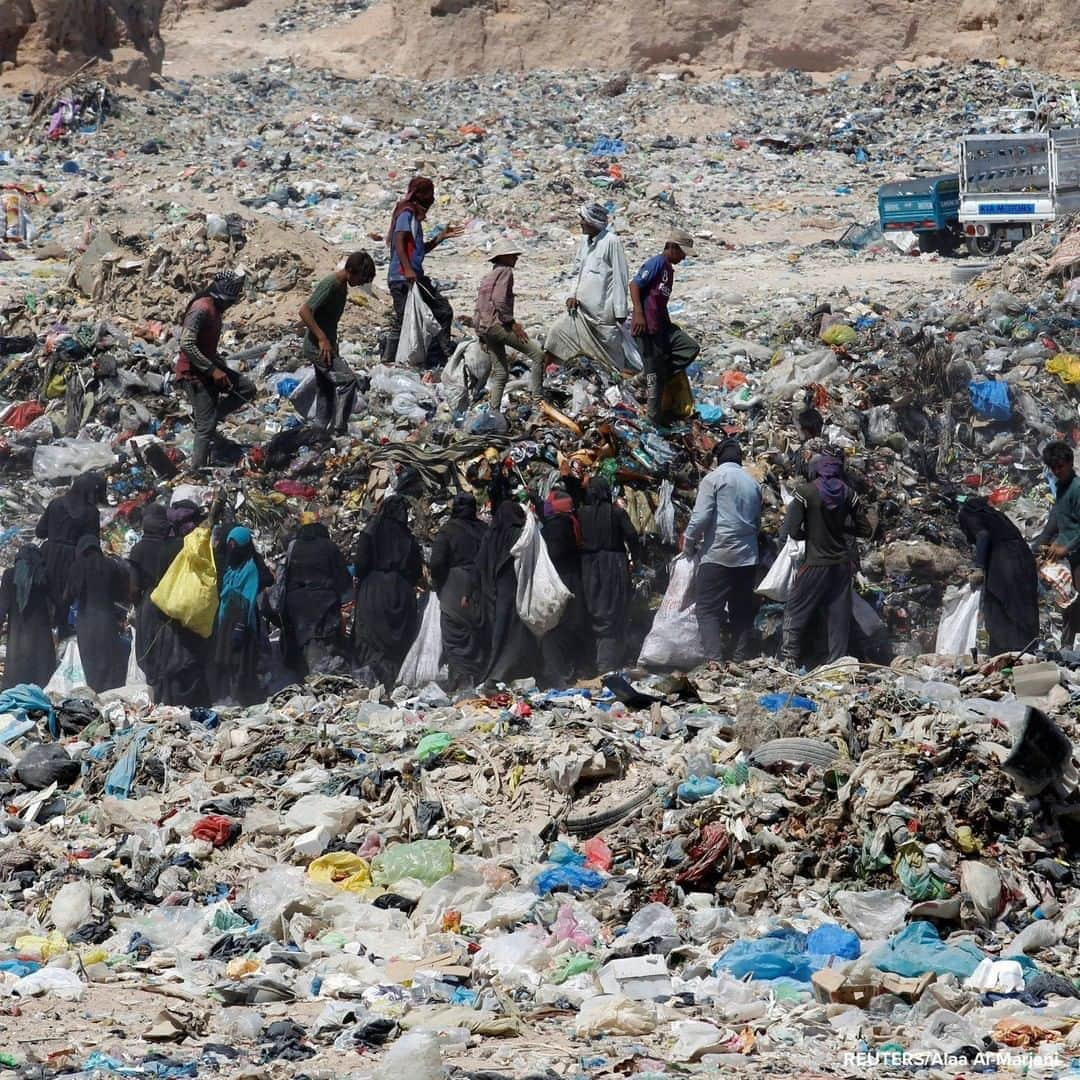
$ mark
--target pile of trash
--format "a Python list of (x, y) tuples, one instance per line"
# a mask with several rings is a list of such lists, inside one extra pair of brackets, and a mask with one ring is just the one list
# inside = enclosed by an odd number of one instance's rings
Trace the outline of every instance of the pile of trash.
[[(858, 576), (858, 657), (798, 676), (772, 662), (783, 606), (765, 600), (756, 620), (764, 655), (734, 671), (677, 663), (548, 691), (527, 680), (462, 699), (432, 681), (383, 693), (348, 677), (315, 677), (247, 710), (155, 707), (136, 667), (124, 687), (96, 696), (64, 669), (48, 688), (14, 687), (0, 695), (0, 952), (0, 1064), (22, 1077), (321, 1075), (439, 1077), (673, 1076), (738, 1068), (854, 1075), (939, 1067), (1065, 1075), (1080, 1052), (1077, 743), (1080, 666), (1046, 600), (1040, 655), (973, 660), (969, 649), (935, 653), (941, 615), (972, 559), (955, 517), (958, 496), (981, 493), (1033, 538), (1053, 502), (1038, 450), (1051, 437), (1079, 438), (1073, 387), (1080, 378), (1077, 223), (1034, 237), (969, 285), (889, 283), (897, 265), (936, 268), (891, 252), (853, 254), (824, 239), (865, 212), (877, 182), (920, 165), (947, 166), (956, 134), (1002, 121), (1001, 100), (1067, 111), (1068, 93), (1045, 78), (982, 64), (817, 87), (796, 73), (707, 84), (584, 76), (471, 79), (428, 88), (379, 78), (362, 85), (277, 64), (112, 100), (94, 129), (72, 124), (50, 140), (32, 102), (0, 103), (1, 182), (21, 185), (20, 227), (0, 262), (0, 558), (6, 565), (50, 498), (90, 468), (107, 475), (104, 545), (118, 556), (131, 550), (146, 501), (219, 498), (272, 562), (282, 558), (300, 511), (316, 506), (344, 551), (391, 486), (409, 500), (416, 537), (430, 544), (456, 489), (483, 491), (501, 467), (543, 496), (564, 470), (610, 477), (647, 547), (635, 581), (634, 656), (668, 585), (679, 539), (716, 440), (735, 432), (764, 490), (767, 534), (776, 538), (802, 443), (796, 415), (814, 405), (876, 519)], [(504, 417), (484, 406), (485, 353), (467, 336), (442, 372), (421, 372), (377, 359), (389, 309), (381, 286), (351, 295), (340, 336), (362, 388), (346, 437), (312, 425), (314, 375), (300, 353), (296, 315), (313, 282), (357, 246), (383, 259), (386, 218), (407, 177), (424, 168), (438, 177), (438, 217), (466, 221), (466, 239), (431, 259), (454, 306), (467, 313), (489, 244), (506, 235), (524, 242), (518, 300), (531, 336), (562, 306), (574, 211), (585, 196), (607, 200), (633, 259), (678, 221), (702, 241), (679, 271), (672, 314), (704, 343), (678, 423), (661, 432), (644, 421), (640, 380), (582, 366), (547, 372), (552, 402), (533, 403), (517, 370)], [(228, 314), (224, 350), (258, 385), (256, 401), (223, 424), (232, 445), (209, 483), (187, 474), (192, 418), (171, 380), (179, 313), (218, 268), (245, 268), (244, 299)], [(779, 262), (819, 276), (855, 272), (846, 290), (746, 274)], [(817, 220), (816, 239), (768, 239), (769, 229)]]

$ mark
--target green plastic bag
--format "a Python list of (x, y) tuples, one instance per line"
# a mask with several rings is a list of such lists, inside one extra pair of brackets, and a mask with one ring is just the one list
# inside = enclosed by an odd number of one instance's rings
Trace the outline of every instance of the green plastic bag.
[(826, 344), (832, 346), (846, 346), (857, 340), (858, 334), (854, 328), (846, 324), (838, 323), (827, 328), (821, 335), (821, 340)]
[(433, 732), (424, 736), (417, 745), (415, 755), (420, 762), (425, 763), (442, 756), (449, 747), (452, 741), (452, 737), (449, 733), (439, 732)]
[(371, 865), (374, 882), (379, 885), (389, 885), (406, 878), (414, 878), (428, 885), (433, 884), (452, 872), (455, 866), (449, 840), (419, 840), (411, 843), (394, 845), (374, 858)]

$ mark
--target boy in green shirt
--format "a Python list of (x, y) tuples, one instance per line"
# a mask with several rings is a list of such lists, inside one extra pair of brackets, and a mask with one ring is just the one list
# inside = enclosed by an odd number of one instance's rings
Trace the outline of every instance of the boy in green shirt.
[(300, 317), (307, 330), (303, 346), (303, 355), (314, 363), (317, 394), (316, 423), (339, 434), (346, 434), (356, 392), (356, 377), (339, 354), (337, 334), (340, 320), (344, 312), (349, 288), (369, 284), (375, 278), (375, 265), (367, 252), (355, 252), (349, 256), (343, 268), (320, 280), (308, 300), (300, 309)]

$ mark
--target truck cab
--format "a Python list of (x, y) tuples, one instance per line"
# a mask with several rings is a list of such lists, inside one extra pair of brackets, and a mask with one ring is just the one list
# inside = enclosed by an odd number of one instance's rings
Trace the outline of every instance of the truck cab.
[(912, 178), (883, 185), (878, 190), (879, 223), (883, 232), (914, 232), (918, 239), (920, 251), (947, 254), (954, 250), (959, 240), (958, 221), (960, 198), (959, 176), (954, 173), (920, 178)]

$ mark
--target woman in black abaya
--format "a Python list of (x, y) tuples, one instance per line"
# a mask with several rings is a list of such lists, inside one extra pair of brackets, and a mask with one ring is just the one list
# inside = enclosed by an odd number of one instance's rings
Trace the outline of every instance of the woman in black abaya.
[(409, 527), (406, 503), (400, 495), (389, 495), (359, 537), (354, 561), (357, 582), (353, 632), (357, 663), (369, 667), (384, 686), (393, 688), (401, 665), (416, 635), (419, 622), (416, 591), (423, 569), (422, 553)]
[(36, 527), (36, 536), (45, 542), (42, 547), (53, 608), (53, 623), (60, 637), (69, 637), (72, 631), (66, 599), (68, 592), (69, 576), (75, 561), (77, 543), (85, 536), (97, 541), (100, 537), (100, 516), (99, 505), (106, 500), (106, 488), (104, 478), (96, 472), (88, 472), (76, 478), (67, 493), (51, 500)]
[(341, 605), (353, 584), (344, 556), (331, 539), (328, 529), (312, 515), (304, 518), (290, 552), (286, 567), (284, 625), (283, 631), (286, 644), (286, 662), (301, 678), (314, 671), (325, 671), (342, 652)]
[(962, 504), (958, 513), (959, 526), (975, 549), (975, 562), (982, 576), (982, 614), (989, 638), (989, 648), (991, 655), (1030, 649), (1039, 638), (1038, 575), (1035, 558), (1019, 530), (1005, 515), (993, 508), (982, 497), (971, 497)]
[(474, 575), (473, 603), (477, 604), (484, 623), (485, 636), (490, 643), (488, 658), (481, 679), (504, 682), (533, 675), (541, 666), (540, 652), (536, 638), (518, 615), (516, 605), (517, 577), (511, 549), (520, 536), (526, 520), (525, 510), (517, 502), (507, 499), (498, 504), (491, 527), (484, 539), (477, 557)]
[(579, 671), (583, 672), (591, 665), (584, 659), (588, 639), (583, 594), (581, 559), (582, 537), (572, 498), (564, 489), (553, 489), (545, 501), (542, 534), (550, 558), (560, 578), (572, 596), (558, 625), (542, 638), (541, 645), (546, 679), (554, 686), (567, 686)]
[(53, 607), (50, 599), (45, 561), (40, 550), (31, 543), (21, 548), (12, 567), (4, 571), (0, 587), (0, 632), (6, 621), (8, 637), (2, 689), (25, 683), (44, 687), (50, 679), (56, 666), (56, 653), (52, 630)]
[(485, 667), (487, 648), (479, 612), (470, 605), (469, 599), (477, 556), (488, 530), (487, 525), (478, 519), (476, 499), (472, 494), (462, 493), (453, 498), (450, 518), (437, 535), (433, 543), (429, 565), (430, 575), (439, 599), (441, 611), (442, 657), (448, 668), (451, 687), (455, 688), (478, 683)]
[(85, 535), (77, 542), (74, 562), (68, 576), (66, 604), (77, 606), (76, 631), (80, 658), (87, 683), (96, 693), (125, 685), (130, 642), (121, 634), (130, 594), (130, 576), (122, 564), (104, 554), (96, 537)]
[(628, 557), (639, 558), (640, 542), (626, 511), (613, 505), (610, 485), (606, 478), (596, 476), (590, 479), (585, 494), (585, 505), (577, 512), (582, 534), (581, 566), (584, 602), (589, 631), (595, 642), (596, 669), (601, 673), (617, 670), (623, 662), (628, 611), (632, 595), (632, 586)]

